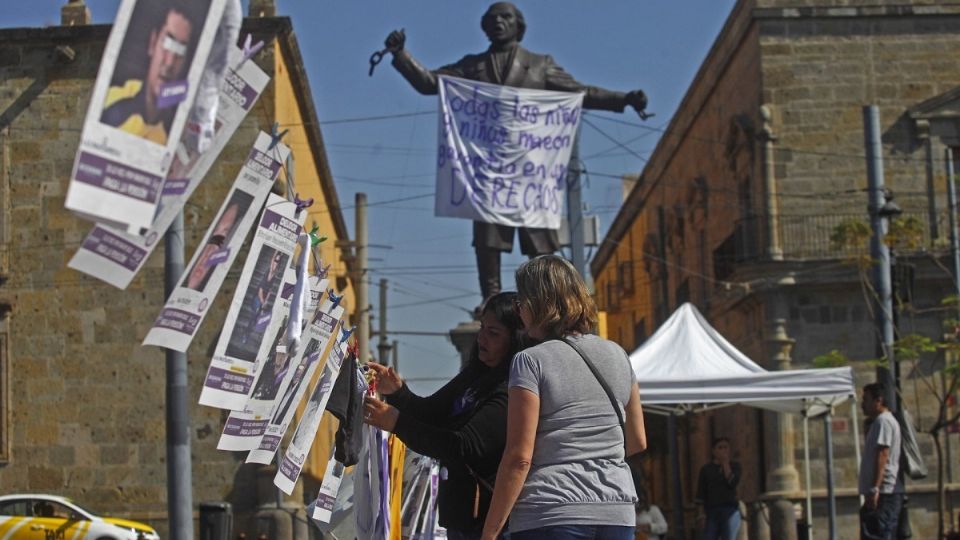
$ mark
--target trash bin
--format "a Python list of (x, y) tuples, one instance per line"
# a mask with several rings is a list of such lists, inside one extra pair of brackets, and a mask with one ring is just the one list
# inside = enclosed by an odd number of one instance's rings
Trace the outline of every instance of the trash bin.
[(227, 502), (205, 502), (199, 504), (199, 516), (200, 540), (231, 540), (232, 534), (232, 521), (233, 521), (231, 504)]

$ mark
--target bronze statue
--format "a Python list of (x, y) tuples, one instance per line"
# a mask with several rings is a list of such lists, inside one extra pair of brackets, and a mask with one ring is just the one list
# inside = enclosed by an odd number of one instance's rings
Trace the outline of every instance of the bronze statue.
[[(484, 52), (465, 56), (457, 62), (432, 71), (425, 68), (405, 49), (405, 35), (402, 29), (391, 32), (385, 41), (385, 48), (393, 54), (392, 64), (417, 91), (426, 95), (438, 94), (438, 75), (447, 75), (482, 82), (521, 88), (585, 93), (583, 108), (623, 112), (628, 104), (642, 116), (648, 100), (641, 89), (623, 93), (581, 84), (554, 62), (551, 56), (533, 53), (518, 45), (525, 33), (526, 25), (523, 15), (517, 7), (508, 2), (498, 2), (491, 5), (481, 19), (481, 26), (492, 45)], [(473, 245), (475, 249), (482, 296), (484, 301), (500, 291), (500, 252), (511, 252), (513, 247), (514, 227), (475, 221), (473, 225)], [(560, 248), (556, 229), (519, 228), (521, 252), (529, 257), (556, 252)]]

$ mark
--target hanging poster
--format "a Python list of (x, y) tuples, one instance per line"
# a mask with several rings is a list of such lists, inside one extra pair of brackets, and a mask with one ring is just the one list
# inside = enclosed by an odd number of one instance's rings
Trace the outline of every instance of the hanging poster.
[(291, 422), (298, 406), (311, 387), (311, 383), (316, 387), (315, 376), (321, 366), (325, 366), (335, 338), (342, 339), (344, 335), (341, 328), (345, 311), (342, 306), (335, 305), (329, 300), (325, 300), (308, 327), (303, 340), (306, 344), (303, 348), (294, 376), (272, 412), (268, 424), (248, 455), (246, 463), (254, 463), (269, 464), (279, 448), (282, 438)]
[(89, 104), (65, 202), (65, 207), (83, 217), (137, 234), (145, 234), (153, 223), (164, 182), (189, 113), (224, 10), (225, 0), (122, 0), (107, 43)]
[[(273, 343), (268, 337), (273, 335), (289, 313), (289, 302), (293, 292), (292, 284), (286, 292), (282, 286), (284, 282), (295, 283), (295, 272), (290, 265), (306, 213), (298, 210), (297, 205), (274, 194), (270, 194), (259, 223), (255, 229), (252, 243), (201, 391), (199, 404), (230, 410), (242, 410), (256, 382), (256, 363), (258, 358), (266, 358)], [(285, 291), (287, 295), (282, 302), (278, 300)], [(290, 279), (285, 277), (289, 269)]]
[(510, 226), (559, 229), (562, 215), (567, 169), (581, 113), (583, 94), (516, 88), (443, 76), (439, 78), (440, 113), (437, 156), (437, 181), (435, 212), (437, 216), (455, 217)]
[[(298, 479), (311, 447), (327, 403), (342, 365), (346, 362), (355, 362), (352, 355), (347, 357), (347, 342), (338, 340), (328, 356), (319, 380), (308, 402), (295, 432), (280, 462), (273, 483), (283, 492), (290, 495)], [(357, 369), (348, 365), (347, 369)]]
[[(275, 346), (270, 349), (265, 363), (258, 362), (253, 390), (242, 411), (231, 411), (226, 421), (217, 448), (222, 450), (247, 451), (256, 449), (277, 405), (299, 370), (304, 369), (301, 365), (301, 351), (291, 351), (282, 342), (287, 333), (286, 323), (278, 328), (274, 340)], [(315, 276), (308, 279), (310, 293), (304, 308), (304, 315), (301, 320), (311, 320), (329, 281)], [(281, 298), (289, 298), (286, 282)]]
[(198, 155), (182, 137), (160, 195), (160, 202), (153, 222), (144, 235), (137, 235), (99, 224), (95, 225), (67, 266), (104, 281), (124, 290), (144, 265), (163, 235), (206, 174), (262, 92), (270, 78), (253, 62), (242, 62), (242, 52), (234, 46), (228, 63), (236, 69), (228, 68), (220, 92), (214, 138), (209, 149)]
[(286, 146), (279, 144), (270, 150), (271, 136), (260, 132), (250, 155), (241, 169), (233, 186), (186, 268), (181, 283), (169, 296), (166, 303), (143, 341), (143, 345), (154, 345), (185, 352), (195, 336), (247, 235), (266, 199), (289, 152)]
[(334, 448), (331, 448), (331, 454), (323, 476), (317, 499), (310, 514), (311, 518), (322, 523), (330, 523), (345, 470), (345, 466), (334, 458)]

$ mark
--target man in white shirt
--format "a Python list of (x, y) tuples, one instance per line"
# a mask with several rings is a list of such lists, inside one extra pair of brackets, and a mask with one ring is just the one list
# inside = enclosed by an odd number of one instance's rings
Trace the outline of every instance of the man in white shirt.
[(892, 540), (896, 534), (899, 514), (903, 503), (903, 487), (897, 480), (898, 476), (901, 450), (901, 436), (899, 424), (887, 407), (884, 388), (878, 383), (871, 383), (863, 388), (861, 407), (871, 424), (865, 438), (864, 451), (859, 473), (859, 493), (864, 496), (864, 505), (860, 511), (861, 539), (873, 539)]

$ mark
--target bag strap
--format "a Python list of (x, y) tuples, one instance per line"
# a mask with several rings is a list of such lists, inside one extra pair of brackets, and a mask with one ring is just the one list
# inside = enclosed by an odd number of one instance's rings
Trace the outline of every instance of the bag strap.
[(614, 396), (612, 391), (593, 363), (580, 347), (565, 337), (559, 339), (568, 345), (572, 348), (580, 355), (603, 389), (610, 401), (616, 413), (622, 432), (623, 430), (624, 440), (626, 443), (626, 436), (625, 421), (621, 410)]

